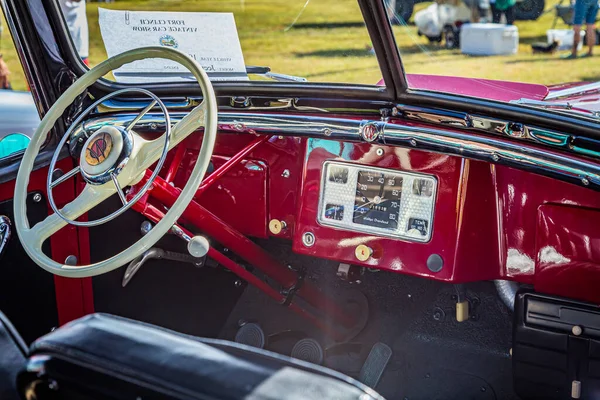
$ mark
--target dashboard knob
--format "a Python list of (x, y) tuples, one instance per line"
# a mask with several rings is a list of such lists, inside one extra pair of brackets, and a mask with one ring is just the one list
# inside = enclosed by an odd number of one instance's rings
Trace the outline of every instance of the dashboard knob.
[(277, 219), (272, 219), (269, 223), (269, 229), (271, 233), (275, 235), (279, 235), (287, 226), (285, 222)]
[(363, 244), (359, 245), (355, 248), (355, 255), (358, 260), (364, 262), (368, 260), (371, 256), (373, 252), (373, 250), (369, 247)]
[(200, 258), (205, 256), (208, 252), (210, 247), (209, 243), (207, 239), (201, 236), (193, 236), (189, 241), (187, 247), (189, 253), (194, 257)]

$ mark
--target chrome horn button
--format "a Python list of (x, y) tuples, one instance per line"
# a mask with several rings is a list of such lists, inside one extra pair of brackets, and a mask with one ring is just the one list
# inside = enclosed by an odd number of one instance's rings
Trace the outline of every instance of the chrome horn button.
[(110, 126), (103, 126), (95, 132), (87, 139), (81, 151), (80, 158), (80, 164), (81, 172), (86, 182), (95, 185), (101, 185), (111, 180), (113, 175), (117, 175), (128, 162), (133, 146), (133, 140), (130, 134), (124, 129), (120, 127)]

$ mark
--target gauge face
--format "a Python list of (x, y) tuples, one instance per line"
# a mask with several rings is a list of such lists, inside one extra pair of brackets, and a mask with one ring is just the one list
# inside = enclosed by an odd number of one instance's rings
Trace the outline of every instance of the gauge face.
[(413, 194), (424, 197), (431, 197), (433, 193), (434, 188), (433, 181), (426, 179), (415, 179), (413, 183), (413, 189), (412, 187)]
[(325, 208), (325, 218), (340, 221), (342, 221), (344, 216), (344, 207), (340, 205), (332, 204), (328, 203)]
[(354, 207), (353, 222), (358, 224), (392, 230), (396, 230), (398, 225), (403, 178), (399, 176), (373, 171), (359, 171), (358, 175)]
[(412, 235), (419, 235), (425, 237), (428, 233), (429, 224), (428, 220), (424, 219), (414, 218), (409, 218), (408, 227), (408, 233)]
[(341, 166), (335, 166), (333, 165), (329, 167), (329, 177), (328, 179), (330, 182), (334, 182), (342, 184), (346, 184), (348, 180), (348, 168)]

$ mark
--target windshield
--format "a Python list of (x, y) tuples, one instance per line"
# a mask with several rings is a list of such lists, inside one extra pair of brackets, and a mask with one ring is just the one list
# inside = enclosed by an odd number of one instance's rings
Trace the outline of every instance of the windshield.
[[(357, 0), (302, 0), (160, 1), (121, 1), (106, 3), (58, 0), (80, 57), (91, 66), (125, 50), (152, 45), (175, 47), (195, 57), (215, 81), (260, 80), (271, 82), (325, 82), (382, 85), (381, 72)], [(550, 0), (443, 0), (435, 2), (423, 2), (419, 0), (381, 0), (387, 9), (401, 57), (409, 87), (578, 113), (595, 118), (600, 108), (595, 82), (600, 81), (595, 54), (597, 35), (594, 24), (598, 6), (593, 0), (574, 0), (573, 4), (554, 3)], [(127, 83), (170, 81), (192, 79), (183, 69), (170, 62), (147, 60), (132, 64), (115, 72), (112, 78)]]
[(386, 0), (396, 39), (410, 87), (422, 89), (456, 93), (469, 96), (563, 110), (579, 110), (584, 114), (599, 110), (597, 88), (586, 84), (600, 80), (596, 44), (598, 36), (594, 26), (598, 9), (596, 0), (557, 1), (553, 0), (442, 0), (435, 3), (417, 0)]
[[(217, 1), (119, 1), (110, 3), (58, 0), (78, 54), (89, 66), (93, 66), (111, 56), (132, 48), (154, 45), (174, 47), (186, 52), (199, 61), (213, 80), (244, 80), (333, 82), (375, 85), (382, 77), (357, 0), (324, 1), (284, 0), (253, 1), (247, 0)], [(175, 63), (151, 60), (137, 63), (114, 73), (115, 80), (131, 83), (185, 79), (185, 70), (176, 70)]]

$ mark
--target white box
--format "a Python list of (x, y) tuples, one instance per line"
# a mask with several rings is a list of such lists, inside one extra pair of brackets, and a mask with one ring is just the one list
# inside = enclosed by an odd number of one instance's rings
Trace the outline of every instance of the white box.
[(473, 23), (461, 25), (460, 40), (461, 53), (472, 55), (505, 55), (517, 53), (519, 40), (518, 31), (516, 26), (500, 24), (484, 23)]
[[(574, 37), (574, 33), (573, 29), (548, 29), (547, 32), (547, 41), (549, 45), (555, 41), (553, 40), (558, 40), (560, 43), (557, 49), (560, 50), (571, 50), (573, 45)], [(586, 32), (583, 29), (581, 32), (581, 40), (578, 46), (578, 50), (582, 49)]]

